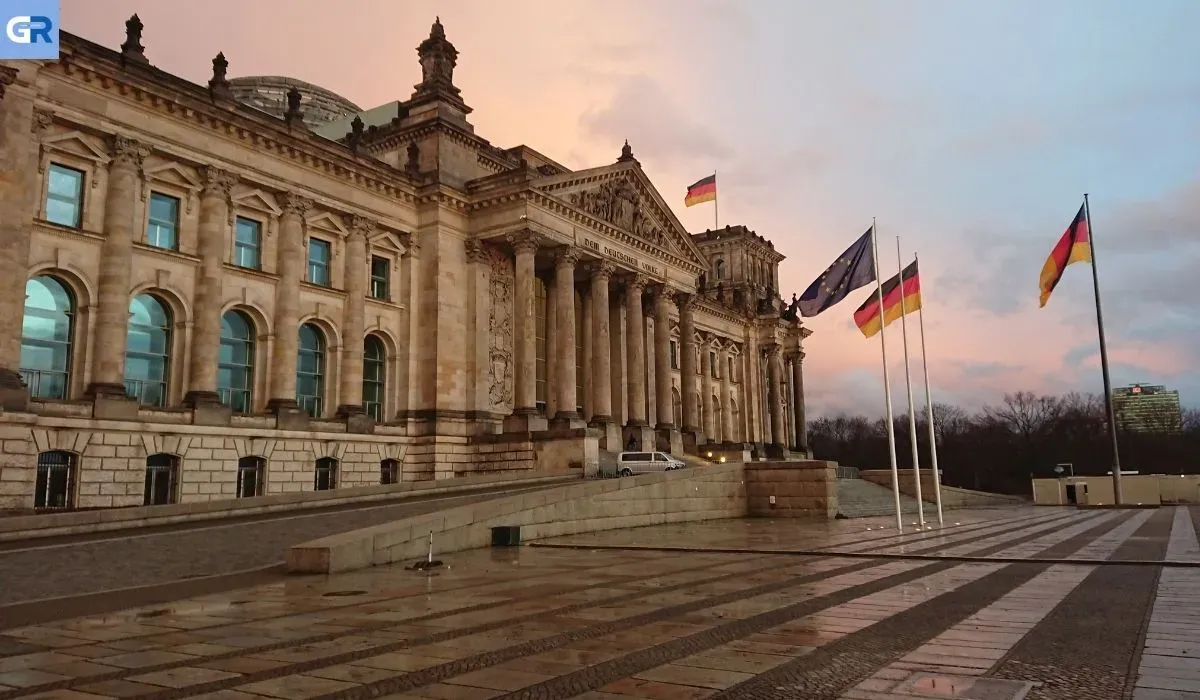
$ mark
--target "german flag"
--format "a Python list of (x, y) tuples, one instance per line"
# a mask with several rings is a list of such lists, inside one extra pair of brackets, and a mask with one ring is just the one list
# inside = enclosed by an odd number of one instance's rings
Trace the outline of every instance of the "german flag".
[(1081, 208), (1052, 251), (1042, 269), (1039, 281), (1040, 295), (1039, 308), (1045, 306), (1052, 292), (1061, 279), (1066, 267), (1075, 262), (1091, 262), (1091, 244), (1085, 203)]
[(688, 187), (684, 203), (688, 207), (701, 203), (715, 200), (717, 196), (716, 181), (716, 173), (700, 180)]
[[(854, 313), (854, 321), (864, 335), (869, 338), (878, 333), (882, 327), (896, 320), (906, 313), (911, 313), (921, 308), (921, 295), (918, 264), (915, 260), (902, 271), (902, 275), (893, 276), (882, 284), (883, 310), (881, 315), (878, 294), (872, 294)], [(899, 284), (902, 276), (903, 280), (903, 287)]]

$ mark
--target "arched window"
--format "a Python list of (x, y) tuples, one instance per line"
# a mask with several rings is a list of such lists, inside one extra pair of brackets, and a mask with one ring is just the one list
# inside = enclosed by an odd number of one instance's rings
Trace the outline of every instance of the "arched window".
[(314, 489), (316, 491), (333, 490), (336, 486), (338, 461), (332, 458), (326, 457), (317, 460), (315, 466)]
[(37, 276), (27, 281), (21, 343), (20, 372), (31, 397), (41, 399), (64, 399), (68, 397), (75, 301), (67, 286), (53, 276)]
[(364, 341), (363, 380), (362, 395), (363, 407), (368, 416), (377, 421), (382, 421), (385, 399), (386, 367), (386, 353), (384, 345), (380, 338), (374, 335), (367, 335)]
[(312, 324), (303, 324), (299, 330), (299, 340), (297, 364), (297, 401), (301, 409), (313, 417), (322, 416), (326, 361), (326, 348), (325, 339), (321, 331)]
[(732, 434), (726, 438), (730, 441), (742, 441), (741, 434), (743, 430), (741, 419), (741, 413), (736, 401), (731, 398), (729, 403), (732, 419)]
[(725, 261), (721, 258), (717, 258), (715, 262), (715, 275), (718, 280), (725, 279), (727, 275)]
[(148, 456), (146, 462), (144, 497), (143, 505), (163, 505), (176, 502), (178, 466), (178, 461), (174, 456), (167, 454), (156, 454)]
[(719, 442), (729, 442), (729, 437), (723, 435), (723, 412), (721, 403), (718, 396), (712, 395), (713, 424), (714, 434), (710, 437)]
[(674, 424), (677, 428), (681, 428), (683, 426), (682, 419), (682, 405), (681, 396), (679, 390), (673, 387), (672, 390), (672, 400)]
[(266, 462), (264, 458), (253, 456), (248, 456), (238, 459), (237, 487), (237, 498), (245, 498), (263, 495), (265, 488), (265, 478)]
[(49, 451), (38, 454), (34, 508), (71, 508), (74, 504), (76, 462), (74, 455), (61, 451)]
[(253, 369), (255, 350), (255, 330), (252, 321), (242, 312), (235, 310), (229, 310), (222, 317), (217, 379), (219, 396), (222, 403), (231, 408), (233, 412), (243, 414), (252, 412)]
[(400, 470), (400, 464), (398, 460), (390, 459), (385, 459), (380, 462), (381, 474), (380, 483), (385, 485), (390, 484), (395, 484), (399, 482)]
[(125, 392), (144, 406), (166, 406), (171, 336), (171, 316), (166, 304), (150, 294), (141, 294), (132, 299), (129, 306), (129, 318), (125, 364)]

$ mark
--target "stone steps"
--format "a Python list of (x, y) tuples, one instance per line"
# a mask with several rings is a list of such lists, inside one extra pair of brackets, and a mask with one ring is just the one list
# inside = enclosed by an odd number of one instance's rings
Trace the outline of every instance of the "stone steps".
[[(848, 518), (855, 518), (891, 515), (896, 511), (892, 489), (860, 479), (840, 478), (837, 480), (838, 514)], [(901, 493), (901, 509), (903, 513), (916, 513), (918, 509), (917, 500)], [(932, 506), (927, 505), (927, 514)]]

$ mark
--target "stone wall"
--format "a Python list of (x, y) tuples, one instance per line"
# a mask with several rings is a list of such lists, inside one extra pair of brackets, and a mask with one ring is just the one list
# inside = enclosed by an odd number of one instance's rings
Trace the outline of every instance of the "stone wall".
[[(953, 508), (1001, 505), (1026, 502), (1028, 500), (1018, 496), (990, 493), (947, 486), (943, 484), (941, 488), (943, 508)], [(921, 501), (928, 503), (936, 503), (935, 486), (931, 470), (923, 469), (921, 473)], [(861, 479), (892, 489), (891, 470), (860, 470)], [(915, 480), (911, 469), (903, 469), (899, 471), (901, 493), (916, 498)]]
[(803, 461), (746, 463), (745, 474), (747, 498), (747, 515), (754, 517), (782, 517), (826, 520), (835, 518), (837, 510), (836, 462), (812, 460)]
[(492, 527), (520, 526), (523, 540), (660, 524), (742, 517), (746, 513), (747, 497), (742, 465), (715, 465), (704, 469), (676, 471), (616, 479), (594, 480), (570, 486), (504, 497), (314, 540), (291, 548), (287, 553), (288, 570), (300, 573), (331, 573), (365, 568), (422, 557), (427, 553), (429, 533), (434, 533), (434, 555), (489, 545)]

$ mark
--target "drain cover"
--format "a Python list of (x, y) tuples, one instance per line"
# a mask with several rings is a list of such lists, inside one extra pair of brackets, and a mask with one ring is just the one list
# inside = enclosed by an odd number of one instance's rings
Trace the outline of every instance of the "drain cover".
[(324, 593), (322, 597), (347, 597), (352, 596), (365, 595), (368, 591), (360, 590), (342, 590), (340, 591), (333, 591)]
[(951, 676), (942, 674), (918, 673), (895, 688), (895, 692), (919, 698), (934, 699), (971, 700), (1023, 700), (1033, 685), (1029, 682), (980, 677)]

